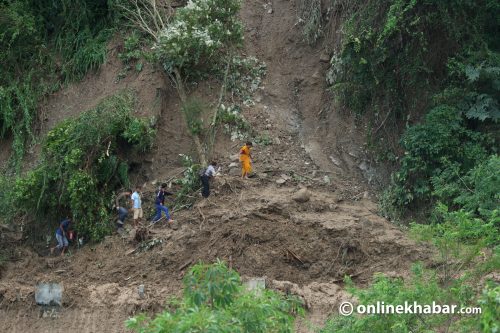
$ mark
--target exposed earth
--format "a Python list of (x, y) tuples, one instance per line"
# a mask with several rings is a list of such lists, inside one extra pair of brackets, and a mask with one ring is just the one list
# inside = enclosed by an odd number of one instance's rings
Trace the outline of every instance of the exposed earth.
[[(400, 229), (379, 216), (371, 184), (373, 172), (363, 150), (363, 128), (357, 128), (352, 120), (331, 109), (324, 79), (328, 63), (323, 60), (321, 47), (313, 48), (302, 42), (294, 1), (276, 0), (269, 3), (245, 1), (241, 14), (245, 25), (246, 54), (256, 56), (267, 64), (267, 73), (263, 85), (254, 97), (255, 105), (244, 109), (244, 114), (255, 130), (272, 138), (269, 145), (257, 145), (254, 150), (256, 177), (245, 181), (239, 179), (239, 169), (232, 164), (241, 142), (233, 142), (221, 132), (216, 142), (214, 156), (222, 166), (222, 174), (216, 179), (210, 200), (198, 199), (193, 208), (176, 212), (174, 227), (154, 226), (148, 246), (139, 247), (130, 234), (109, 236), (100, 244), (72, 248), (70, 256), (50, 257), (46, 248), (36, 249), (23, 244), (17, 233), (1, 230), (2, 241), (12, 247), (16, 261), (7, 264), (0, 276), (0, 332), (125, 332), (124, 321), (132, 315), (145, 311), (152, 314), (161, 310), (167, 298), (181, 294), (183, 273), (197, 261), (212, 262), (219, 258), (225, 260), (247, 280), (265, 276), (267, 287), (300, 295), (308, 308), (307, 319), (296, 324), (298, 332), (310, 332), (308, 321), (318, 326), (337, 310), (338, 304), (352, 297), (343, 289), (342, 278), (349, 274), (356, 284), (363, 286), (369, 283), (376, 272), (405, 277), (414, 261), (431, 262), (431, 251), (409, 239)], [(145, 115), (155, 115), (158, 120), (158, 137), (153, 152), (137, 160), (136, 181), (145, 182), (145, 193), (152, 193), (158, 182), (166, 181), (183, 171), (177, 154), (193, 152), (192, 145), (178, 109), (178, 97), (161, 72), (148, 68), (117, 81), (121, 65), (113, 49), (120, 41), (112, 41), (109, 59), (99, 72), (49, 97), (43, 106), (41, 135), (60, 121), (93, 107), (101, 99), (125, 88), (138, 92), (138, 113)], [(41, 282), (60, 282), (64, 288), (62, 308), (43, 308), (35, 304), (34, 287)], [(194, 93), (216, 100), (217, 91), (201, 85)], [(138, 285), (145, 285), (145, 298), (139, 298)], [(39, 147), (33, 146), (31, 160), (36, 158)]]

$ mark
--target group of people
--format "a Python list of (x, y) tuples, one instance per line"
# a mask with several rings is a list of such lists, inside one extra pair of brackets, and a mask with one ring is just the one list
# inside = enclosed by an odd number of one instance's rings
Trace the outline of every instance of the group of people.
[[(248, 141), (241, 149), (240, 147), (239, 158), (242, 169), (241, 173), (241, 177), (245, 179), (249, 178), (252, 171), (252, 163), (251, 150), (253, 146), (252, 142)], [(206, 169), (202, 169), (200, 176), (201, 181), (202, 185), (201, 193), (204, 198), (208, 198), (210, 194), (210, 180), (217, 174), (216, 170), (217, 162), (213, 160)]]
[[(128, 206), (130, 206), (133, 212), (133, 223), (134, 227), (138, 227), (142, 223), (143, 216), (141, 187), (137, 186), (134, 192), (130, 190), (118, 194), (115, 200), (115, 205), (118, 215), (117, 228), (119, 232), (123, 230), (124, 224), (129, 212)], [(171, 224), (175, 221), (171, 217), (168, 207), (165, 204), (165, 197), (174, 194), (167, 191), (167, 184), (162, 184), (156, 193), (155, 202), (156, 213), (151, 221), (152, 225), (158, 222), (162, 219), (162, 213), (164, 211), (167, 223)], [(59, 250), (61, 255), (64, 255), (65, 251), (69, 245), (68, 239), (71, 235), (70, 226), (73, 220), (67, 216), (60, 224), (55, 233), (57, 242), (57, 246), (51, 249), (52, 254), (55, 249)], [(241, 177), (245, 179), (248, 178), (252, 171), (252, 158), (251, 156), (252, 142), (248, 142), (240, 149), (239, 158), (242, 168)], [(208, 198), (210, 194), (210, 180), (214, 178), (217, 172), (216, 169), (217, 165), (217, 161), (212, 161), (207, 168), (203, 169), (200, 174), (200, 178), (202, 185), (201, 193), (204, 198)]]
[[(133, 194), (131, 190), (120, 193), (116, 198), (115, 206), (118, 212), (118, 220), (117, 224), (118, 229), (122, 229), (128, 214), (128, 209), (120, 203), (125, 199), (131, 198), (129, 200), (133, 213), (133, 219), (134, 227), (138, 227), (143, 218), (142, 199), (141, 187), (137, 186)], [(150, 222), (154, 224), (161, 220), (163, 211), (165, 215), (167, 223), (171, 224), (174, 222), (171, 216), (168, 208), (165, 204), (165, 197), (174, 194), (167, 191), (167, 184), (162, 184), (156, 193), (155, 202), (156, 214)]]

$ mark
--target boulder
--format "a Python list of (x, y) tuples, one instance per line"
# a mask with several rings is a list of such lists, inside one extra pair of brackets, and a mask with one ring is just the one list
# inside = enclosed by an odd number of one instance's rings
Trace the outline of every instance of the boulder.
[(309, 201), (311, 196), (310, 192), (305, 188), (302, 188), (292, 196), (292, 199), (297, 202), (300, 203), (304, 203)]
[(35, 295), (35, 300), (37, 304), (42, 305), (53, 305), (62, 306), (62, 298), (63, 288), (60, 284), (56, 283), (41, 283), (36, 286)]

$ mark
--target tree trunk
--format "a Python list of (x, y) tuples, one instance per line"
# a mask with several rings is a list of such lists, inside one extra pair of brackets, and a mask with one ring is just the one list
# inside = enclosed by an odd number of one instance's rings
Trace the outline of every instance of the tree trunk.
[[(181, 105), (185, 104), (187, 100), (187, 97), (183, 81), (182, 82), (182, 77), (179, 70), (176, 67), (174, 70), (175, 80), (175, 84), (181, 101)], [(200, 164), (204, 167), (207, 165), (206, 155), (201, 142), (199, 135), (190, 133), (193, 139), (194, 143), (198, 156)], [(189, 130), (189, 125), (186, 118), (183, 113), (183, 117)]]

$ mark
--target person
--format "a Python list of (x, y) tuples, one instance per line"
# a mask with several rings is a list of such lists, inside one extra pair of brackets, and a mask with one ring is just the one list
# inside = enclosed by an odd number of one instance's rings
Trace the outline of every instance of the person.
[(155, 205), (156, 209), (156, 214), (152, 221), (153, 224), (157, 222), (161, 219), (162, 211), (165, 212), (166, 218), (168, 223), (170, 223), (170, 224), (174, 222), (169, 213), (169, 209), (165, 206), (165, 197), (166, 195), (170, 195), (174, 194), (167, 191), (166, 190), (167, 185), (166, 184), (162, 184), (159, 190), (156, 195)]
[(123, 228), (124, 224), (125, 221), (128, 215), (128, 209), (120, 205), (120, 200), (128, 197), (129, 199), (132, 194), (132, 190), (128, 190), (126, 191), (121, 193), (116, 197), (115, 201), (115, 205), (118, 212), (119, 218), (118, 216), (117, 229), (119, 230)]
[(143, 213), (141, 201), (141, 195), (140, 190), (141, 192), (141, 186), (137, 186), (135, 191), (131, 196), (131, 203), (133, 210), (133, 215), (134, 227), (138, 227), (143, 217)]
[(61, 251), (60, 255), (63, 256), (69, 244), (67, 236), (71, 222), (71, 218), (67, 217), (67, 218), (61, 221), (58, 228), (57, 227), (55, 235), (58, 243), (56, 247), (55, 248), (51, 248), (51, 253), (53, 253), (56, 248)]
[(215, 168), (218, 164), (214, 161), (212, 161), (208, 167), (204, 170), (203, 171), (200, 177), (201, 178), (202, 186), (203, 186), (201, 191), (202, 195), (204, 198), (208, 198), (210, 194), (210, 185), (209, 183), (212, 178), (216, 175), (216, 171)]
[(242, 178), (249, 178), (249, 174), (251, 173), (252, 169), (252, 159), (251, 154), (252, 142), (246, 142), (246, 143), (240, 150), (240, 157), (239, 157), (242, 167)]

